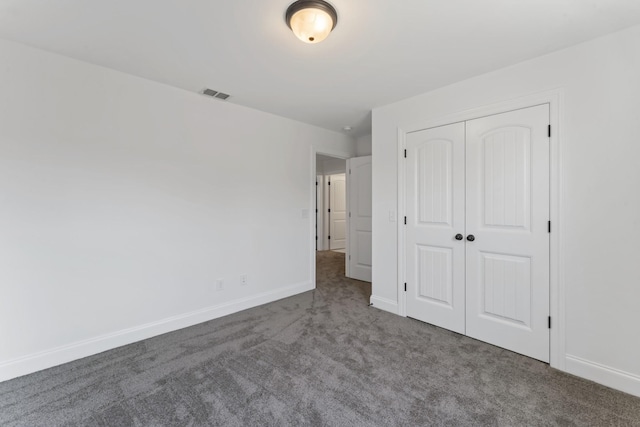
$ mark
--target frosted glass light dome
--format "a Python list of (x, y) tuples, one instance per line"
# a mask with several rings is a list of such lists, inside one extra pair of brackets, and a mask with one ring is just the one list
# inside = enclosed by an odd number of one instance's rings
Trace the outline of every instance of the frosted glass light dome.
[(299, 0), (288, 7), (286, 15), (286, 20), (288, 25), (296, 36), (305, 43), (317, 43), (323, 41), (335, 27), (337, 23), (337, 14), (334, 8), (329, 4), (323, 1)]

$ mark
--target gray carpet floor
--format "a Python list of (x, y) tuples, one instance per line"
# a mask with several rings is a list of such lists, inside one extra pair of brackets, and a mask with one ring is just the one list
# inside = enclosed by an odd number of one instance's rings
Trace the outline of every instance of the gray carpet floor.
[(344, 254), (324, 252), (318, 254), (318, 281), (316, 290), (175, 332), (170, 333), (0, 384), (0, 426), (198, 426), (213, 425), (236, 426), (281, 426), (288, 425), (339, 426), (495, 425), (502, 426), (584, 425), (599, 426), (640, 425), (640, 399), (551, 369), (548, 365), (445, 330), (368, 307), (370, 284), (344, 278)]

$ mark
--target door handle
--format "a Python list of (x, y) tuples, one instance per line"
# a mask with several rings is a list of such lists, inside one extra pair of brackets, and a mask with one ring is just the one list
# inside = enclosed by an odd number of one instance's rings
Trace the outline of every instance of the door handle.
[(473, 242), (475, 240), (475, 236), (471, 234), (467, 236), (467, 240), (471, 242)]
[(463, 235), (461, 234), (457, 234), (455, 237), (455, 239), (459, 241), (463, 240)]

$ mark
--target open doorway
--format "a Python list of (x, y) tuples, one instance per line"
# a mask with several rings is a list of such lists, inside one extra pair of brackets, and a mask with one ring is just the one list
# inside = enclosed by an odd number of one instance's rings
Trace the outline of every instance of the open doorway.
[(371, 292), (371, 157), (343, 159), (317, 153), (316, 158), (316, 248), (315, 258), (316, 262), (316, 288), (324, 290), (323, 295), (342, 295), (341, 289), (348, 288), (365, 304), (369, 304)]
[(344, 276), (371, 283), (371, 260), (372, 214), (371, 156), (356, 157), (345, 160), (317, 153), (316, 160), (316, 252), (327, 251), (343, 255), (344, 263)]
[(318, 154), (316, 160), (316, 250), (320, 251), (327, 250), (344, 253), (346, 252), (347, 236), (347, 207), (346, 168), (346, 160)]

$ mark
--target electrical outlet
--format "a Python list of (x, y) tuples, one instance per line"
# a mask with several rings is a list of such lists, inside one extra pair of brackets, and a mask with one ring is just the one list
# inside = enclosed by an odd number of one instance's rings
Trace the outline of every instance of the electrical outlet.
[(248, 276), (246, 274), (242, 274), (240, 277), (240, 282), (243, 286), (248, 284)]
[(216, 282), (216, 288), (215, 286), (216, 291), (222, 291), (224, 287), (224, 280), (222, 279), (217, 279)]

